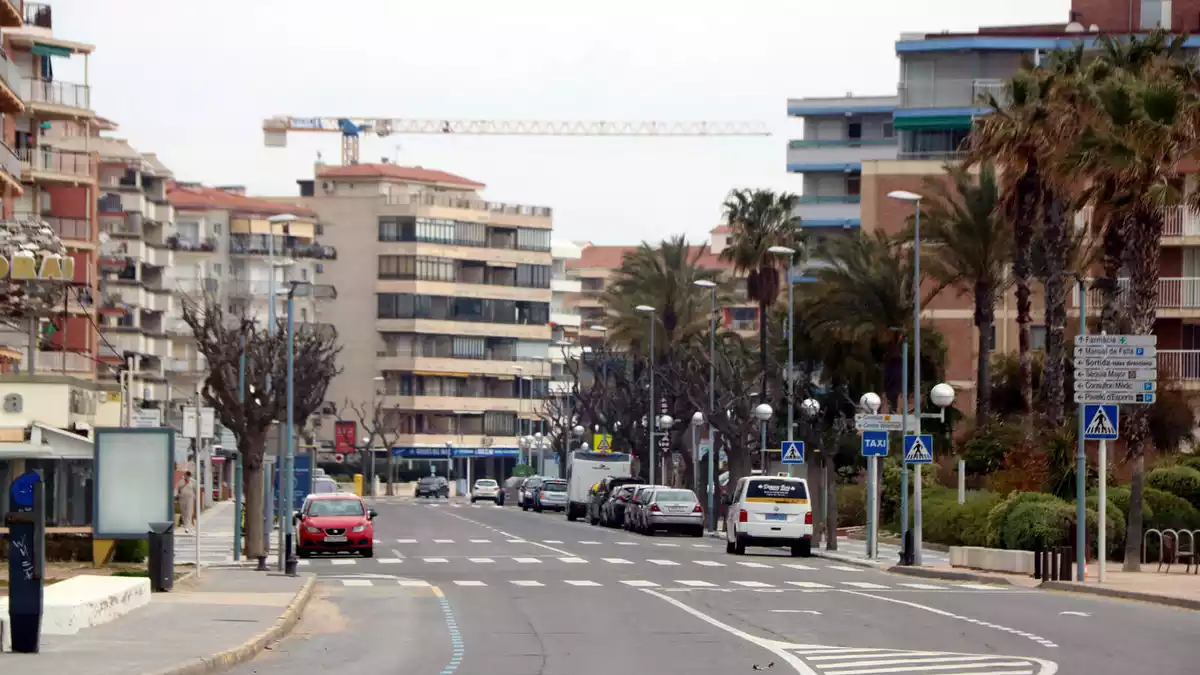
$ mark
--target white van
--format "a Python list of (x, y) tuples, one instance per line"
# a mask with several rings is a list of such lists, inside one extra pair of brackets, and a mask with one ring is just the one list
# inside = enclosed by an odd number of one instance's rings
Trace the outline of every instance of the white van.
[(805, 479), (782, 476), (748, 476), (740, 479), (727, 502), (726, 528), (727, 552), (743, 556), (747, 546), (790, 547), (792, 556), (810, 556), (813, 531), (813, 515), (808, 496), (808, 486)]
[(572, 521), (587, 514), (591, 487), (607, 477), (631, 477), (632, 459), (631, 454), (610, 452), (576, 451), (571, 453), (567, 469), (567, 479), (568, 484), (566, 514), (568, 520)]

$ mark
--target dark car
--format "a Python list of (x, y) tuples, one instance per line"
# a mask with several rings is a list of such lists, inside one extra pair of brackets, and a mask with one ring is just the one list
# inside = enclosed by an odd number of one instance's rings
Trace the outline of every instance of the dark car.
[(609, 527), (622, 527), (625, 522), (625, 512), (631, 503), (639, 485), (635, 483), (620, 485), (612, 494), (602, 507), (601, 522)]
[(521, 485), (518, 492), (518, 505), (523, 510), (527, 510), (534, 507), (533, 497), (542, 483), (545, 479), (540, 476), (529, 476)]
[(595, 525), (616, 526), (613, 522), (606, 519), (604, 511), (604, 506), (622, 486), (630, 484), (640, 484), (644, 482), (641, 478), (629, 477), (614, 477), (610, 476), (600, 481), (595, 491), (591, 494), (588, 506), (588, 519), (590, 524)]
[(415, 493), (415, 497), (437, 498), (442, 497), (449, 498), (449, 485), (446, 477), (436, 476), (427, 476), (419, 479)]

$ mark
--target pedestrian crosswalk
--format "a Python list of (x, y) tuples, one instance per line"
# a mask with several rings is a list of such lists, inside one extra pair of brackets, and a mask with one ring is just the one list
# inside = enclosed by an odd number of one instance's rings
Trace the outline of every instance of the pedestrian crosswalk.
[[(678, 590), (759, 591), (765, 592), (854, 590), (865, 588), (876, 590), (974, 591), (984, 593), (997, 593), (1014, 592), (1012, 587), (954, 583), (934, 584), (898, 583), (886, 584), (831, 580), (826, 582), (791, 581), (731, 580), (712, 581), (687, 579), (653, 581), (641, 579), (596, 580), (578, 579), (556, 580), (516, 579), (496, 580), (457, 579), (439, 583), (443, 585), (469, 588), (492, 587), (556, 587), (568, 586), (585, 588), (621, 587)], [(399, 585), (406, 587), (430, 587), (436, 584), (424, 580), (389, 578), (378, 575), (364, 575), (360, 577), (322, 577), (321, 584), (350, 587), (382, 587)]]
[[(412, 538), (399, 538), (392, 541), (397, 544), (410, 546), (419, 544), (439, 547), (451, 545), (455, 546), (489, 544), (502, 544), (506, 543), (517, 544), (529, 543), (562, 546), (580, 545), (585, 546), (599, 545), (603, 542), (592, 540), (568, 541), (553, 539), (540, 540), (534, 539), (506, 538), (493, 539), (489, 538), (452, 539), (440, 538), (423, 540)], [(635, 541), (619, 540), (608, 543), (619, 545), (635, 547), (640, 546), (681, 550), (710, 550), (717, 547), (713, 544), (708, 543), (676, 542)], [(376, 540), (376, 545), (387, 541)]]
[[(413, 566), (461, 564), (490, 565), (513, 563), (520, 565), (542, 565), (562, 563), (568, 565), (646, 565), (658, 567), (671, 567), (746, 568), (760, 570), (772, 569), (798, 571), (837, 570), (858, 573), (863, 571), (859, 568), (830, 565), (748, 561), (730, 559), (723, 561), (707, 559), (695, 559), (691, 560), (630, 557), (603, 557), (594, 559), (575, 556), (543, 555), (509, 556), (498, 556), (493, 554), (488, 556), (468, 555), (428, 555), (401, 557), (360, 558), (342, 555), (321, 556), (300, 560), (299, 565), (314, 568), (376, 564)], [(775, 560), (790, 560), (788, 557)], [(871, 588), (868, 583), (862, 588)]]
[(937, 673), (947, 675), (970, 673), (978, 675), (1039, 675), (1056, 672), (1056, 664), (1036, 658), (1007, 656), (992, 654), (976, 654), (927, 651), (806, 645), (787, 650), (818, 671), (824, 673), (847, 675), (855, 674), (888, 675), (894, 673)]

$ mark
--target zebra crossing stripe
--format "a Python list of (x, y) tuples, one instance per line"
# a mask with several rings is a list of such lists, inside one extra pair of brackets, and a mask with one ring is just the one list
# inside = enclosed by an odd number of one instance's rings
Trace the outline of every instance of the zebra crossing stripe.
[(650, 581), (642, 580), (622, 580), (621, 583), (636, 588), (649, 588), (658, 587), (658, 584)]
[(584, 580), (565, 580), (565, 583), (573, 586), (582, 587), (598, 587), (602, 585), (594, 581)]
[(672, 560), (656, 559), (648, 559), (647, 562), (657, 565), (662, 566), (677, 566), (680, 564)]
[(532, 580), (512, 580), (510, 583), (517, 586), (526, 587), (540, 587), (544, 585), (540, 582)]
[(557, 559), (564, 563), (575, 564), (583, 564), (587, 563), (587, 560), (577, 557), (561, 557)]
[(818, 589), (828, 589), (833, 587), (828, 585), (816, 582), (798, 581), (787, 581), (788, 584), (803, 588)]
[(888, 586), (867, 582), (863, 582), (847, 581), (842, 583), (845, 585), (858, 588), (867, 589), (886, 589)]
[(738, 561), (738, 564), (746, 567), (753, 568), (768, 569), (772, 567), (769, 565), (756, 562)]
[(367, 587), (372, 586), (372, 581), (365, 579), (343, 579), (342, 582), (344, 586), (353, 587)]
[(774, 587), (770, 584), (756, 581), (731, 581), (731, 583), (745, 587), (750, 588), (770, 588)]
[(693, 562), (699, 565), (710, 567), (723, 567), (726, 565), (720, 562), (705, 560), (697, 560)]
[(479, 581), (456, 580), (452, 582), (459, 586), (470, 587), (479, 587), (486, 586), (485, 582)]
[(632, 562), (626, 559), (620, 558), (603, 558), (604, 561), (609, 563), (616, 564), (633, 564)]
[(690, 587), (714, 587), (717, 585), (706, 581), (696, 580), (676, 580), (676, 583)]
[(516, 557), (512, 559), (517, 563), (528, 564), (539, 564), (542, 562), (539, 558), (523, 557)]
[(482, 557), (484, 558), (468, 558), (471, 562), (485, 564), (494, 563), (494, 559), (488, 558)]

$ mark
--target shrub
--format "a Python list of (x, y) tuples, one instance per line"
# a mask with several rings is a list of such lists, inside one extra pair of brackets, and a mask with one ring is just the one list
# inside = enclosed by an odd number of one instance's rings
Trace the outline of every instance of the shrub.
[(1179, 464), (1200, 471), (1200, 455), (1185, 455), (1180, 458)]
[(148, 540), (137, 539), (135, 540), (119, 540), (116, 544), (113, 555), (113, 562), (126, 563), (141, 563), (145, 561), (148, 555)]
[[(46, 562), (90, 562), (92, 558), (91, 537), (85, 534), (67, 534), (53, 533), (46, 536), (45, 548)], [(6, 537), (0, 536), (0, 561), (6, 560), (8, 553), (8, 541)]]
[(990, 510), (986, 520), (985, 545), (994, 548), (1007, 548), (1004, 544), (1004, 535), (1005, 525), (1012, 511), (1022, 504), (1034, 502), (1057, 502), (1061, 500), (1047, 493), (1033, 492), (1012, 492)]
[(1023, 434), (1020, 423), (1007, 423), (991, 420), (986, 424), (977, 428), (966, 442), (961, 445), (961, 455), (966, 463), (967, 473), (971, 475), (983, 475), (990, 474), (1002, 468), (1006, 454), (1010, 448), (1015, 447), (1022, 442)]
[(1012, 550), (1030, 550), (1067, 544), (1071, 524), (1075, 518), (1074, 506), (1055, 497), (1049, 500), (1026, 500), (1017, 504), (1008, 512), (1003, 524), (1002, 537), (1003, 547)]
[(1146, 478), (1146, 485), (1178, 496), (1186, 500), (1194, 507), (1200, 508), (1200, 471), (1186, 466), (1178, 465), (1157, 468), (1149, 472)]
[(999, 495), (986, 492), (969, 494), (964, 504), (957, 504), (957, 490), (936, 486), (923, 493), (923, 538), (928, 541), (951, 546), (983, 546), (986, 542), (987, 518), (992, 509), (1001, 499)]
[(1163, 529), (1193, 529), (1200, 528), (1200, 512), (1186, 500), (1176, 495), (1148, 486), (1144, 491), (1143, 505), (1150, 505), (1154, 518), (1150, 519), (1143, 515), (1143, 531), (1148, 528)]
[[(1126, 519), (1129, 511), (1131, 489), (1127, 486), (1110, 486), (1107, 491), (1108, 500), (1118, 508)], [(1144, 527), (1146, 523), (1154, 522), (1155, 514), (1150, 502), (1144, 498), (1142, 506)]]
[[(1106, 552), (1109, 557), (1116, 556), (1123, 552), (1126, 532), (1124, 515), (1120, 508), (1109, 499), (1107, 504), (1106, 515)], [(1089, 544), (1089, 550), (1093, 556), (1098, 556), (1098, 540), (1096, 534), (1098, 530), (1098, 511), (1099, 499), (1097, 494), (1087, 495), (1086, 502)]]
[[(901, 499), (901, 462), (898, 453), (894, 456), (889, 456), (882, 464), (881, 478), (882, 492), (880, 503), (880, 523), (889, 523), (898, 530)], [(922, 471), (922, 489), (927, 490), (935, 485), (935, 471)], [(909, 489), (912, 490), (914, 482), (914, 475), (910, 470), (909, 481)]]
[(838, 513), (838, 527), (844, 527), (865, 525), (867, 521), (867, 508), (866, 501), (867, 491), (865, 485), (849, 484), (849, 485), (836, 485), (836, 501)]

